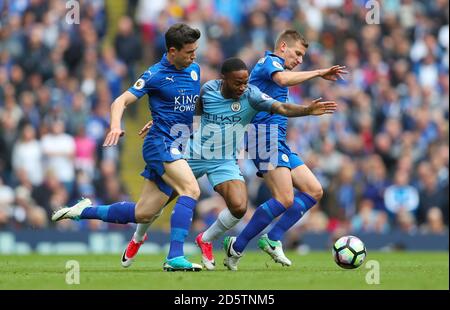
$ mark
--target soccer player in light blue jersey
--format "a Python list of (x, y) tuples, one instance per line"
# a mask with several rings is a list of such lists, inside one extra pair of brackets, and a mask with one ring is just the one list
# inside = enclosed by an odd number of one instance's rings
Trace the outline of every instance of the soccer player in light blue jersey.
[[(71, 208), (62, 208), (53, 215), (52, 220), (57, 221), (63, 219), (96, 219), (114, 223), (151, 223), (156, 218), (174, 190), (180, 195), (175, 205), (171, 222), (171, 238), (170, 249), (163, 270), (198, 271), (202, 269), (201, 265), (189, 262), (184, 256), (183, 245), (188, 232), (193, 214), (200, 192), (196, 179), (182, 154), (182, 146), (191, 135), (195, 106), (200, 90), (200, 66), (194, 62), (200, 31), (185, 24), (175, 24), (169, 28), (165, 35), (167, 52), (158, 63), (148, 68), (132, 86), (114, 101), (111, 107), (111, 128), (105, 139), (103, 146), (107, 147), (116, 145), (124, 132), (121, 127), (121, 120), (125, 108), (147, 94), (149, 98), (149, 105), (154, 123), (144, 140), (142, 152), (146, 165), (141, 175), (146, 179), (140, 198), (137, 203), (131, 202), (118, 202), (111, 205), (103, 205), (94, 207), (89, 199), (84, 199)], [(134, 246), (138, 247), (145, 240), (145, 234), (134, 238)], [(126, 262), (128, 258), (125, 253), (121, 261)]]
[[(321, 185), (315, 176), (296, 153), (292, 152), (286, 142), (287, 118), (283, 115), (261, 112), (252, 120), (256, 127), (276, 125), (278, 130), (276, 145), (278, 156), (272, 168), (267, 170), (268, 160), (262, 157), (258, 143), (259, 139), (252, 139), (257, 142), (256, 147), (249, 144), (247, 148), (256, 150), (256, 155), (253, 161), (258, 170), (258, 175), (263, 177), (273, 197), (261, 206), (256, 212), (246, 227), (237, 238), (231, 237), (226, 239), (224, 245), (228, 253), (232, 252), (237, 255), (229, 255), (229, 268), (233, 270), (237, 269), (237, 261), (248, 242), (266, 228), (277, 216), (282, 215), (278, 221), (269, 232), (258, 240), (258, 246), (272, 257), (274, 261), (285, 266), (290, 266), (291, 262), (284, 254), (281, 241), (285, 232), (291, 227), (312, 207), (321, 199), (323, 192)], [(315, 77), (321, 77), (327, 80), (335, 81), (344, 74), (346, 74), (345, 67), (337, 65), (326, 69), (300, 72), (289, 72), (302, 62), (309, 44), (296, 30), (286, 30), (277, 39), (274, 52), (266, 52), (264, 57), (259, 60), (252, 71), (250, 77), (250, 83), (256, 86), (263, 92), (281, 102), (286, 102), (288, 97), (288, 87), (293, 86)], [(257, 129), (256, 133), (268, 143), (274, 136)], [(294, 194), (293, 188), (297, 189), (298, 193)]]
[[(241, 144), (248, 125), (256, 114), (261, 111), (276, 113), (290, 117), (327, 114), (335, 112), (336, 106), (335, 102), (315, 100), (310, 104), (306, 106), (285, 103), (281, 103), (262, 92), (256, 87), (248, 83), (249, 75), (248, 70), (244, 62), (237, 58), (231, 58), (224, 61), (221, 71), (223, 79), (210, 81), (204, 84), (201, 90), (196, 113), (201, 115), (201, 122), (200, 127), (195, 133), (187, 148), (188, 162), (194, 174), (198, 178), (206, 174), (215, 191), (219, 193), (224, 199), (228, 208), (221, 211), (217, 219), (208, 229), (197, 236), (196, 241), (202, 252), (202, 261), (207, 270), (215, 269), (215, 263), (212, 248), (212, 241), (237, 224), (244, 215), (247, 209), (247, 190), (237, 162), (238, 148)], [(144, 224), (138, 224), (138, 230), (147, 229), (150, 225)]]

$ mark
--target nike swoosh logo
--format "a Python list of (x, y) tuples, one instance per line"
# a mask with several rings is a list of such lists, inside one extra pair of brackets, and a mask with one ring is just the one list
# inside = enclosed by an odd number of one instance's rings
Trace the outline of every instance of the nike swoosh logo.
[(269, 244), (269, 246), (274, 252), (275, 250), (277, 248)]
[(230, 250), (232, 246), (232, 244), (230, 240), (230, 245), (227, 249), (227, 255), (228, 257), (232, 257), (232, 255), (230, 251)]
[(59, 217), (58, 218), (57, 220), (62, 219), (70, 210), (71, 209), (68, 210), (63, 214)]
[(126, 255), (126, 249), (123, 253), (122, 258), (122, 262), (127, 262)]

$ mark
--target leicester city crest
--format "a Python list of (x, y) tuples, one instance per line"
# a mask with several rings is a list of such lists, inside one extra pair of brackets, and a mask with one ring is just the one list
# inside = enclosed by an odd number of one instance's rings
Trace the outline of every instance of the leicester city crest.
[(192, 70), (190, 75), (191, 75), (192, 80), (197, 81), (198, 79), (198, 75), (196, 71)]

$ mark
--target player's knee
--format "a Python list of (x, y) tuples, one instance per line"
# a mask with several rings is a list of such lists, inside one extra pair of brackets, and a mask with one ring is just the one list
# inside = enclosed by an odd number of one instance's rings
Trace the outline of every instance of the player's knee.
[(160, 214), (160, 212), (156, 212), (156, 213), (150, 210), (140, 209), (141, 208), (136, 208), (135, 211), (135, 218), (137, 223), (151, 223), (153, 220), (155, 216), (159, 216)]
[(234, 217), (238, 218), (242, 218), (245, 214), (247, 210), (247, 202), (243, 200), (239, 200), (241, 201), (234, 201), (229, 204), (231, 205), (228, 205), (230, 212)]
[(192, 198), (196, 200), (198, 200), (200, 196), (200, 190), (197, 184), (193, 185), (189, 185), (185, 187), (181, 190), (179, 192), (180, 196), (187, 196)]
[(285, 208), (287, 208), (291, 207), (294, 201), (294, 197), (293, 193), (284, 193), (280, 195), (278, 195), (274, 198), (281, 203)]
[(323, 189), (321, 185), (320, 184), (313, 189), (312, 189), (310, 193), (308, 193), (310, 196), (314, 198), (317, 202), (320, 201), (323, 196)]

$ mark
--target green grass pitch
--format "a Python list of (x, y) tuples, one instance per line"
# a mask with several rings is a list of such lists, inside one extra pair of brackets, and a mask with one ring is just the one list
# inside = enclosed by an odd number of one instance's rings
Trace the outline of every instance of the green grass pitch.
[[(398, 252), (392, 253), (370, 252), (365, 262), (359, 269), (345, 270), (335, 265), (330, 252), (315, 252), (302, 256), (292, 252), (286, 253), (293, 261), (292, 267), (283, 267), (272, 262), (266, 254), (261, 252), (248, 252), (241, 261), (238, 272), (227, 271), (222, 264), (223, 253), (217, 253), (217, 267), (215, 271), (189, 272), (162, 272), (163, 255), (139, 255), (133, 266), (127, 269), (122, 268), (120, 264), (120, 255), (86, 255), (70, 256), (46, 255), (0, 256), (0, 289), (149, 289), (153, 290), (164, 289), (174, 290), (183, 289), (201, 290), (216, 289), (249, 289), (253, 290), (270, 289), (304, 290), (313, 289), (357, 289), (368, 290), (391, 289), (449, 289), (449, 252)], [(80, 284), (66, 284), (67, 271), (65, 263), (70, 260), (79, 261), (80, 271)], [(374, 270), (369, 268), (371, 259), (379, 262), (380, 284), (367, 284), (366, 279)], [(198, 254), (189, 258), (196, 262), (201, 262)]]

